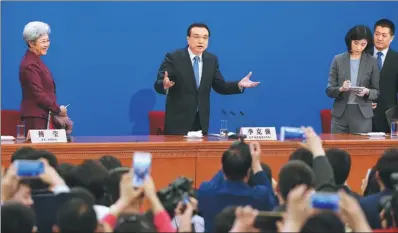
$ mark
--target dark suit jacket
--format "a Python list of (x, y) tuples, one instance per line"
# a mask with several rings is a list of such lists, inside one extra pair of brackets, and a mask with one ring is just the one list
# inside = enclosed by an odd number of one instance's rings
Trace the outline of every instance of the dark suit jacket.
[[(378, 103), (377, 107), (374, 111), (374, 119), (375, 131), (384, 132), (390, 132), (390, 127), (388, 123), (386, 118), (385, 111), (391, 108), (397, 104), (398, 84), (398, 53), (390, 48), (387, 53), (380, 75), (380, 79), (379, 83), (380, 93), (378, 98), (376, 102)], [(396, 108), (395, 117), (393, 118), (398, 118), (398, 108)]]
[(360, 205), (366, 217), (369, 224), (372, 229), (380, 229), (381, 227), (380, 214), (381, 211), (380, 204), (380, 202), (384, 196), (392, 195), (392, 191), (390, 190), (384, 190), (382, 192), (367, 196), (360, 199)]
[[(349, 99), (350, 92), (340, 92), (339, 90), (345, 80), (351, 80), (350, 63), (350, 54), (347, 52), (334, 56), (334, 58), (330, 70), (327, 88), (326, 87), (326, 92), (329, 97), (335, 99), (332, 110), (332, 115), (335, 117), (341, 117), (344, 112)], [(367, 53), (363, 53), (361, 57), (358, 74), (357, 83), (352, 83), (352, 86), (359, 86), (368, 88), (370, 92), (368, 96), (361, 97), (357, 97), (358, 105), (362, 114), (366, 118), (370, 118), (374, 116), (372, 106), (372, 101), (377, 99), (379, 94), (379, 81), (380, 75), (376, 59)]]
[(203, 182), (200, 186), (197, 192), (198, 200), (198, 207), (205, 221), (205, 232), (214, 232), (214, 219), (218, 213), (222, 211), (225, 208), (231, 206), (244, 206), (249, 205), (258, 210), (271, 211), (276, 205), (276, 201), (270, 180), (264, 171), (258, 172), (252, 177), (256, 186), (252, 187), (242, 181), (233, 181), (225, 180), (223, 173), (220, 171), (208, 182)]
[(164, 72), (167, 71), (170, 81), (174, 81), (175, 85), (168, 90), (166, 102), (166, 107), (165, 126), (164, 128), (165, 134), (186, 134), (191, 128), (198, 110), (199, 112), (201, 127), (204, 132), (208, 132), (209, 125), (210, 105), (210, 92), (212, 87), (217, 92), (221, 94), (237, 94), (242, 92), (238, 86), (238, 82), (226, 82), (223, 77), (220, 71), (217, 57), (210, 53), (204, 52), (202, 56), (203, 62), (203, 67), (200, 86), (197, 88), (195, 77), (191, 60), (187, 48), (170, 53), (167, 53), (165, 58), (159, 69), (157, 79), (154, 85), (155, 90), (161, 94), (166, 94), (163, 85)]
[(22, 100), (20, 109), (22, 118), (27, 117), (38, 117), (47, 119), (50, 110), (54, 113), (60, 112), (60, 108), (56, 101), (55, 84), (51, 73), (47, 67), (38, 56), (29, 50), (28, 49), (20, 64), (19, 75), (20, 82), (22, 90)]

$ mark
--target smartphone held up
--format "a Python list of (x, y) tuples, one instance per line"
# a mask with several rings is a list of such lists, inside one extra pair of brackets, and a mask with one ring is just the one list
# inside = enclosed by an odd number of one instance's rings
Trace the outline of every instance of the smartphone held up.
[(142, 187), (144, 183), (146, 178), (150, 175), (150, 173), (152, 162), (152, 157), (151, 153), (143, 152), (135, 152), (133, 156), (133, 162), (132, 166), (134, 171), (133, 180), (132, 178), (133, 187)]

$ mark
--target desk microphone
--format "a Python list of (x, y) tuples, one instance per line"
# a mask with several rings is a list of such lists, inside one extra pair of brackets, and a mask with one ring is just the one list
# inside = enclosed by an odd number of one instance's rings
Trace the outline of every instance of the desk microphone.
[[(242, 118), (246, 117), (245, 116), (245, 113), (242, 111), (239, 112), (239, 113)], [(252, 127), (256, 127), (254, 123), (251, 119), (249, 119), (250, 123), (250, 124)]]
[[(237, 119), (238, 123), (236, 126), (236, 134), (239, 134), (240, 133), (240, 129), (242, 126), (242, 121), (239, 119)], [(233, 111), (230, 111), (230, 115), (235, 116), (233, 117), (238, 118), (237, 114)]]

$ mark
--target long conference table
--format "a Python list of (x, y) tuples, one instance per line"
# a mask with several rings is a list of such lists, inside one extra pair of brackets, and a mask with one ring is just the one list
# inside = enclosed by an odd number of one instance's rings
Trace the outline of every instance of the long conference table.
[[(198, 188), (202, 181), (209, 180), (221, 167), (221, 155), (230, 146), (233, 141), (222, 141), (214, 137), (206, 137), (201, 140), (187, 140), (182, 136), (149, 136), (81, 136), (73, 137), (71, 142), (65, 143), (37, 144), (27, 143), (1, 142), (1, 157), (2, 165), (8, 167), (12, 153), (22, 146), (30, 146), (37, 149), (48, 150), (57, 156), (59, 163), (81, 164), (85, 159), (98, 159), (104, 155), (113, 155), (120, 159), (124, 166), (131, 166), (133, 153), (139, 151), (151, 152), (153, 157), (151, 173), (158, 188), (163, 188), (179, 176), (184, 176), (193, 180), (194, 186)], [(392, 147), (398, 147), (398, 140), (388, 136), (384, 139), (371, 139), (366, 136), (352, 135), (341, 135), (323, 134), (321, 136), (325, 149), (332, 148), (338, 148), (348, 151), (352, 157), (352, 165), (348, 183), (354, 191), (360, 192), (360, 185), (368, 169), (372, 167), (385, 149)], [(286, 163), (291, 152), (300, 147), (298, 142), (260, 141), (262, 152), (261, 160), (271, 166), (273, 177), (277, 180), (280, 168)]]

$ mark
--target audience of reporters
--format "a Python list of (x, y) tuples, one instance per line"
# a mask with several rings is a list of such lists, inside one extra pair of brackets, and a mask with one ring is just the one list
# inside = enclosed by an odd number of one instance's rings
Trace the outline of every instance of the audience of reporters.
[[(181, 201), (177, 204), (173, 215), (168, 214), (158, 196), (152, 178), (148, 178), (142, 188), (132, 188), (132, 168), (125, 167), (114, 157), (107, 155), (98, 160), (85, 160), (81, 165), (60, 164), (52, 153), (27, 147), (17, 150), (12, 156), (14, 162), (20, 160), (41, 160), (45, 166), (44, 173), (33, 180), (18, 176), (13, 162), (6, 170), (2, 178), (1, 188), (2, 206), (2, 229), (6, 232), (168, 232), (255, 232), (259, 231), (290, 232), (324, 232), (332, 230), (338, 232), (356, 231), (367, 232), (386, 230), (397, 233), (397, 191), (391, 176), (398, 172), (398, 149), (389, 149), (385, 151), (363, 181), (363, 196), (352, 191), (346, 182), (351, 166), (350, 154), (345, 151), (333, 148), (325, 151), (319, 136), (310, 128), (303, 128), (306, 135), (306, 142), (301, 144), (302, 148), (293, 152), (289, 160), (279, 171), (277, 184), (268, 165), (260, 162), (261, 147), (258, 143), (235, 142), (223, 154), (221, 161), (221, 169), (210, 181), (202, 183), (197, 191), (197, 199), (192, 195), (188, 204)], [(339, 197), (338, 210), (330, 211), (313, 208), (308, 204), (313, 194), (319, 192), (327, 192), (336, 193)], [(151, 209), (147, 212), (142, 211), (145, 198), (149, 201)], [(381, 204), (382, 200), (390, 196), (389, 207)], [(32, 186), (32, 181), (39, 181), (46, 186)]]

